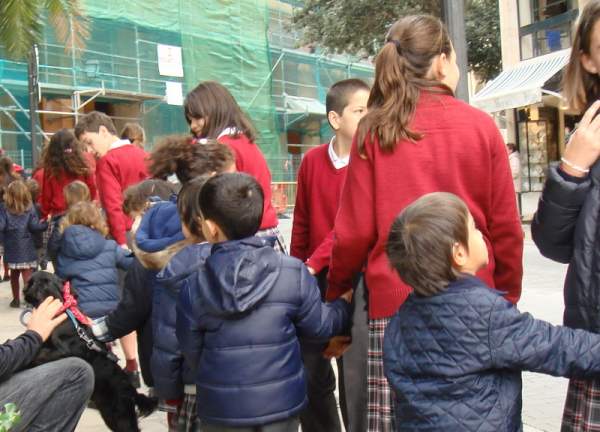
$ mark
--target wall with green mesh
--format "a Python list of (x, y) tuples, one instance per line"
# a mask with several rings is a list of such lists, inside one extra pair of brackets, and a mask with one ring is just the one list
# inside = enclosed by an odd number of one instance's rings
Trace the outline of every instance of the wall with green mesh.
[[(371, 80), (372, 67), (345, 57), (327, 57), (318, 52), (308, 53), (297, 49), (300, 34), (289, 26), (293, 6), (298, 7), (298, 1), (255, 0), (83, 0), (84, 9), (90, 21), (91, 34), (84, 49), (70, 52), (56, 40), (53, 30), (47, 25), (40, 48), (39, 75), (45, 97), (69, 98), (75, 90), (104, 88), (139, 96), (143, 100), (138, 120), (145, 128), (151, 143), (160, 137), (172, 133), (186, 132), (188, 128), (181, 106), (168, 105), (158, 99), (165, 95), (165, 81), (181, 81), (185, 93), (204, 80), (217, 80), (229, 89), (254, 122), (260, 137), (258, 141), (272, 168), (275, 179), (290, 179), (289, 171), (279, 172), (283, 161), (288, 160), (289, 131), (314, 136), (314, 142), (326, 141), (331, 133), (323, 116), (312, 113), (288, 113), (283, 94), (311, 98), (323, 104), (328, 87), (337, 80), (352, 77), (360, 77)], [(8, 92), (24, 107), (28, 107), (26, 64), (4, 60), (0, 49), (0, 105), (5, 111), (0, 111), (0, 146), (30, 160), (29, 122), (26, 113), (20, 112)], [(162, 77), (158, 71), (157, 43), (182, 47), (184, 78)], [(113, 96), (97, 98), (98, 103), (126, 104), (132, 103)], [(7, 111), (13, 116), (14, 121), (7, 116)]]

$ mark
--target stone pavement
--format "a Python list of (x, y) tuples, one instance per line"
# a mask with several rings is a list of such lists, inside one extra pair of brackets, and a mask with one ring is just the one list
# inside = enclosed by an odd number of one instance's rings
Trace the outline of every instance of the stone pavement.
[[(541, 257), (531, 240), (526, 225), (525, 257), (524, 255), (525, 269), (523, 295), (519, 306), (522, 311), (527, 311), (537, 317), (559, 325), (562, 318), (562, 287), (566, 266), (552, 262)], [(523, 376), (523, 418), (526, 432), (559, 431), (563, 405), (566, 392), (567, 380), (526, 372)], [(17, 335), (24, 330), (18, 322), (19, 311), (8, 308), (11, 295), (9, 284), (5, 282), (0, 284), (0, 342)], [(87, 409), (76, 431), (87, 432), (98, 432), (107, 430), (96, 410)], [(146, 432), (162, 432), (167, 430), (164, 413), (156, 413), (140, 422), (141, 429)], [(281, 229), (289, 245), (291, 226), (291, 219), (281, 219)]]

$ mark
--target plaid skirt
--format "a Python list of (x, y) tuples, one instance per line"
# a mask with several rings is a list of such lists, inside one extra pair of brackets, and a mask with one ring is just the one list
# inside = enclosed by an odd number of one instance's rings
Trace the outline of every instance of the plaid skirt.
[(168, 412), (167, 413), (168, 432), (200, 432), (200, 423), (197, 416), (196, 405), (196, 395), (192, 394), (184, 393), (183, 401), (177, 406), (165, 404), (163, 400), (159, 401), (159, 410)]
[(282, 254), (288, 255), (287, 247), (284, 239), (281, 233), (277, 227), (273, 228), (269, 228), (264, 230), (257, 231), (256, 235), (260, 237), (266, 237), (271, 236), (276, 238), (276, 241), (274, 245), (274, 249), (279, 252), (284, 253)]
[(561, 428), (561, 432), (600, 432), (600, 379), (588, 380), (583, 380), (571, 379), (569, 382), (568, 390), (564, 408)]
[(389, 384), (384, 374), (383, 359), (383, 342), (385, 329), (391, 318), (369, 320), (368, 336), (369, 340), (368, 355), (367, 363), (368, 367), (367, 383), (368, 393), (367, 432), (392, 432), (396, 430), (395, 422), (393, 393)]

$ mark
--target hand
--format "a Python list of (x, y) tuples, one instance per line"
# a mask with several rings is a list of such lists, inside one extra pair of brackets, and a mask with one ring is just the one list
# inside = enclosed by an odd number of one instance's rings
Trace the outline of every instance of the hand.
[(120, 244), (122, 245), (118, 245), (127, 252), (130, 253), (132, 252), (130, 248), (129, 248), (127, 244)]
[(353, 294), (353, 290), (351, 289), (341, 295), (340, 298), (344, 300), (348, 303), (351, 303), (352, 301)]
[[(563, 155), (564, 159), (577, 166), (583, 169), (587, 169), (594, 164), (600, 155), (600, 116), (593, 117), (600, 107), (600, 101), (595, 101), (584, 114), (578, 127), (571, 137)], [(586, 174), (569, 166), (563, 162), (561, 169), (571, 176), (582, 177)]]
[(61, 307), (62, 305), (61, 301), (52, 297), (48, 297), (35, 309), (33, 310), (27, 326), (28, 330), (32, 330), (39, 334), (43, 341), (46, 341), (54, 329), (66, 319), (67, 315), (63, 313), (56, 317), (55, 316)]
[(323, 356), (327, 359), (338, 358), (342, 356), (346, 350), (350, 347), (351, 343), (351, 336), (337, 336), (330, 339), (327, 348), (323, 351)]
[(307, 268), (309, 272), (311, 275), (315, 275), (316, 273), (316, 271), (311, 267), (307, 265)]

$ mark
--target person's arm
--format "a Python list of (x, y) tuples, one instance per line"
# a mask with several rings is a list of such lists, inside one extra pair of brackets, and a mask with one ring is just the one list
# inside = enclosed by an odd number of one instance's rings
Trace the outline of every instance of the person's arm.
[(134, 257), (131, 251), (127, 250), (117, 244), (115, 249), (116, 257), (116, 263), (117, 267), (121, 269), (126, 271), (130, 268), (134, 261)]
[(487, 216), (487, 224), (489, 231), (491, 247), (495, 261), (494, 282), (496, 287), (500, 287), (507, 292), (506, 298), (515, 304), (520, 298), (523, 271), (522, 264), (524, 234), (519, 218), (513, 180), (508, 161), (508, 157), (502, 137), (494, 125), (491, 146), (492, 161), (491, 204)]
[(116, 177), (115, 168), (104, 158), (99, 160), (96, 171), (97, 179), (97, 183), (99, 190), (100, 199), (102, 206), (105, 210), (111, 235), (119, 245), (126, 245), (126, 226), (125, 217), (122, 210), (123, 198), (120, 184)]
[(106, 316), (98, 320), (94, 320), (92, 327), (94, 335), (101, 340), (106, 341), (117, 339), (142, 328), (148, 319), (150, 319), (152, 310), (152, 297), (151, 286), (148, 279), (149, 271), (145, 269), (136, 258), (128, 271), (125, 278), (124, 287), (122, 297), (116, 308)]
[(98, 193), (96, 185), (96, 183), (94, 175), (90, 174), (84, 178), (84, 181), (88, 187), (88, 188), (90, 192), (90, 197), (92, 201), (96, 201), (98, 198)]
[(348, 170), (339, 208), (334, 227), (334, 238), (328, 277), (327, 299), (332, 300), (337, 298), (345, 292), (352, 289), (352, 282), (356, 274), (360, 272), (367, 259), (368, 253), (375, 242), (377, 237), (375, 213), (372, 155), (365, 158), (359, 155), (356, 140), (353, 140)]
[(28, 223), (28, 230), (33, 233), (36, 232), (42, 232), (48, 229), (48, 225), (47, 221), (40, 221), (37, 215), (37, 213), (33, 208), (30, 212), (30, 215)]
[(44, 341), (47, 340), (54, 329), (68, 317), (63, 313), (56, 317), (55, 316), (62, 304), (59, 300), (48, 297), (33, 311), (30, 318), (27, 326), (28, 330), (16, 338), (0, 345), (0, 381), (7, 379), (14, 373), (27, 367), (36, 357)]
[(309, 232), (309, 210), (307, 205), (306, 180), (306, 158), (301, 164), (298, 173), (296, 198), (294, 210), (293, 223), (291, 236), (290, 255), (304, 261), (308, 258)]
[(521, 313), (514, 306), (498, 296), (490, 314), (489, 340), (490, 342), (491, 368), (498, 369), (524, 370), (571, 378), (600, 378), (600, 335), (585, 331), (561, 326), (554, 326), (544, 321), (535, 319), (528, 313)]
[(346, 328), (349, 323), (351, 307), (349, 301), (342, 299), (338, 299), (330, 303), (324, 303), (321, 299), (320, 291), (315, 277), (311, 275), (306, 267), (302, 266), (300, 269), (300, 306), (295, 323), (297, 329), (300, 336), (311, 339), (318, 340), (325, 340), (342, 333)]
[(43, 179), (43, 185), (39, 186), (41, 187), (40, 199), (42, 218), (45, 219), (47, 218), (50, 212), (50, 204), (52, 191), (50, 189), (50, 184), (48, 181), (46, 174), (44, 174)]
[(328, 266), (331, 258), (331, 254), (334, 242), (334, 231), (332, 230), (323, 240), (311, 255), (306, 261), (306, 265), (315, 273), (313, 274), (319, 274), (322, 270)]
[(177, 305), (176, 334), (181, 350), (190, 367), (195, 368), (198, 363), (203, 347), (203, 332), (198, 322), (197, 315), (194, 311), (194, 299), (190, 287), (189, 281), (185, 280), (182, 284), (178, 297)]

